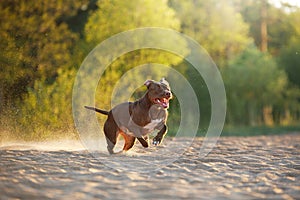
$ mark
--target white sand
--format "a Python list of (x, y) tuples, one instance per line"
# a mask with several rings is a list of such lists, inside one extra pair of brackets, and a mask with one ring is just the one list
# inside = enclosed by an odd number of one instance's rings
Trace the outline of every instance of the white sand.
[(280, 136), (240, 137), (221, 137), (217, 145), (209, 155), (200, 159), (199, 154), (203, 138), (197, 138), (190, 147), (187, 147), (182, 155), (165, 150), (171, 143), (179, 148), (186, 144), (187, 138), (166, 139), (161, 147), (152, 147), (144, 150), (138, 142), (132, 151), (126, 154), (110, 156), (105, 152), (96, 152), (92, 154), (84, 149), (80, 142), (72, 141), (65, 141), (45, 143), (11, 143), (0, 146), (0, 199), (112, 199), (259, 199), (263, 198), (274, 199), (300, 199), (300, 134), (295, 134)]

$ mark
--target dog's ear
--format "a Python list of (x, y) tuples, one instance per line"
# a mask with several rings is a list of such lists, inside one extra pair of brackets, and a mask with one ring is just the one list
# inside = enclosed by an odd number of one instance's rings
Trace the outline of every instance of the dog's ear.
[(169, 86), (168, 80), (167, 82), (164, 76), (160, 81), (160, 83), (161, 83), (167, 86), (168, 88)]
[(144, 85), (147, 86), (148, 89), (149, 87), (154, 81), (152, 80), (146, 80), (148, 81), (145, 81)]
[(160, 81), (161, 82), (166, 81), (165, 77), (162, 77)]

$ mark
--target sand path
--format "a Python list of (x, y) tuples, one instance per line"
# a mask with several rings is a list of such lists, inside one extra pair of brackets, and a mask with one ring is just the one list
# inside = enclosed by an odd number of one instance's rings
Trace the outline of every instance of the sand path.
[[(259, 199), (263, 198), (272, 199), (300, 199), (300, 133), (281, 136), (237, 137), (224, 137), (219, 139), (217, 145), (209, 155), (201, 159), (197, 156), (204, 138), (196, 138), (191, 147), (187, 148), (183, 155), (168, 165), (160, 169), (142, 173), (133, 171), (128, 173), (124, 170), (111, 168), (85, 150), (47, 150), (35, 149), (24, 146), (5, 146), (0, 148), (0, 199), (113, 199)], [(138, 158), (143, 161), (141, 156), (118, 155), (115, 160)], [(183, 138), (174, 138), (173, 141), (179, 146), (186, 140)], [(156, 155), (151, 159), (155, 160), (161, 155)]]

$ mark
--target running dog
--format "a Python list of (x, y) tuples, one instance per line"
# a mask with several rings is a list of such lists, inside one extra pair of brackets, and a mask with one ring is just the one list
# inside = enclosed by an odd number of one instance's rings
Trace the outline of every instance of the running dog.
[(153, 144), (157, 145), (161, 143), (167, 131), (167, 127), (166, 123), (168, 115), (167, 110), (169, 106), (169, 101), (172, 97), (172, 93), (168, 82), (163, 77), (159, 82), (152, 80), (147, 80), (144, 84), (147, 88), (147, 90), (143, 97), (133, 102), (128, 102), (122, 103), (116, 106), (109, 111), (102, 110), (94, 107), (85, 106), (86, 109), (92, 110), (108, 116), (108, 117), (104, 125), (104, 133), (106, 138), (108, 151), (110, 154), (114, 154), (113, 150), (116, 144), (119, 134), (123, 136), (125, 140), (123, 151), (127, 151), (133, 147), (136, 137), (142, 145), (145, 148), (149, 146), (148, 136), (147, 135), (155, 130), (160, 130), (153, 139)]

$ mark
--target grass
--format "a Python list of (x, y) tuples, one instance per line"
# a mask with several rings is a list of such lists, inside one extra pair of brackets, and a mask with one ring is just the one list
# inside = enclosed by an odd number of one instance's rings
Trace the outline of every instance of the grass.
[[(300, 133), (300, 125), (298, 126), (294, 125), (296, 126), (271, 126), (273, 127), (267, 126), (239, 126), (241, 127), (233, 126), (225, 126), (221, 134), (221, 136), (249, 136), (270, 135), (274, 135), (291, 133), (296, 132)], [(167, 136), (172, 137), (176, 136), (177, 131), (178, 130), (174, 128), (170, 128), (168, 132)], [(206, 135), (206, 133), (207, 129), (200, 129), (197, 134), (197, 136), (202, 137)]]
[(268, 135), (272, 135), (285, 134), (289, 133), (296, 132), (300, 133), (300, 126), (275, 126), (269, 127), (271, 126), (251, 126), (247, 127), (226, 127), (224, 128), (222, 133), (221, 136), (249, 136)]

